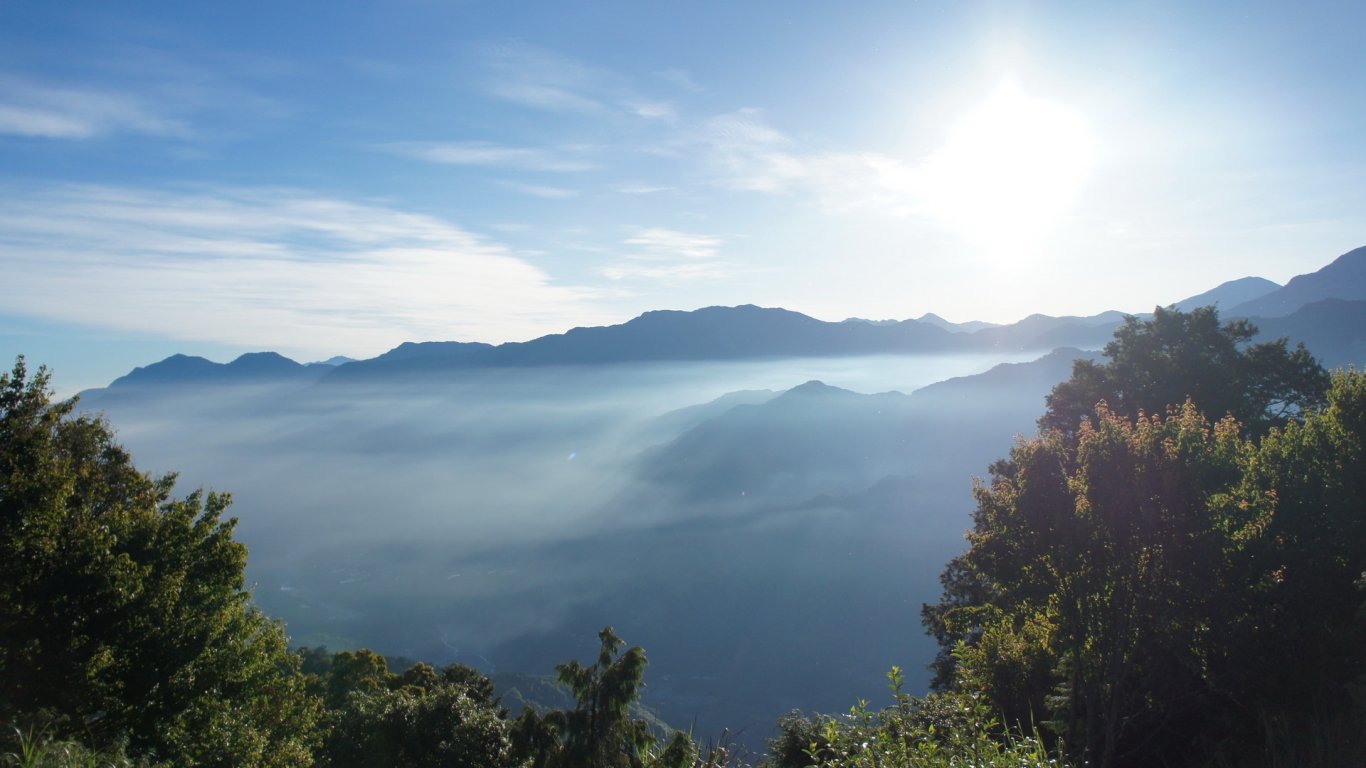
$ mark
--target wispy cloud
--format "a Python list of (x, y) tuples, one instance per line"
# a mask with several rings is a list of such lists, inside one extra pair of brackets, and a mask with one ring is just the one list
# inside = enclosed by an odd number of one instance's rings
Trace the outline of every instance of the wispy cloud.
[(745, 109), (711, 118), (702, 128), (701, 143), (712, 171), (718, 181), (733, 188), (757, 191), (789, 191), (792, 187), (809, 179), (811, 175), (808, 161), (793, 151), (794, 143), (785, 135), (767, 124), (758, 109)]
[(668, 257), (679, 256), (691, 259), (708, 259), (716, 256), (722, 240), (716, 237), (684, 232), (663, 228), (648, 228), (639, 230), (635, 235), (624, 240), (625, 244), (638, 248), (641, 252), (654, 256)]
[(548, 275), (499, 244), (478, 237), (442, 219), (381, 206), (276, 189), (161, 190), (81, 186), (54, 186), (37, 190), (7, 190), (0, 197), (0, 260), (7, 278), (7, 311), (43, 318), (246, 346), (276, 348), (287, 338), (293, 352), (310, 357), (343, 348), (359, 353), (376, 353), (405, 340), (448, 339), (506, 340), (527, 338), (559, 329), (564, 317), (596, 320), (588, 290), (555, 284)]
[(580, 190), (570, 188), (505, 180), (500, 182), (501, 186), (526, 195), (548, 200), (561, 200), (577, 197), (581, 194)]
[(822, 151), (805, 148), (786, 134), (770, 125), (758, 109), (745, 109), (713, 117), (685, 144), (699, 153), (713, 183), (734, 189), (758, 192), (800, 195), (814, 200), (825, 210), (834, 212), (865, 209), (879, 210), (899, 216), (915, 213), (923, 207), (923, 185), (915, 165), (895, 156), (871, 151)]
[(655, 75), (661, 79), (682, 90), (693, 93), (700, 93), (705, 90), (688, 71), (677, 68), (671, 68), (656, 72)]
[(720, 277), (730, 274), (733, 265), (718, 259), (723, 240), (714, 236), (655, 227), (638, 229), (634, 234), (621, 242), (630, 249), (629, 254), (617, 262), (601, 268), (600, 273), (611, 280), (642, 279), (685, 280)]
[(672, 186), (656, 185), (641, 183), (627, 183), (614, 186), (614, 191), (621, 194), (632, 195), (647, 195), (670, 191), (676, 188)]
[(521, 42), (513, 42), (482, 48), (482, 63), (488, 73), (487, 89), (490, 94), (505, 101), (550, 112), (591, 114), (599, 117), (610, 114), (640, 118), (652, 121), (671, 122), (678, 118), (676, 108), (671, 101), (642, 95), (627, 76), (612, 71), (590, 66), (578, 59)]
[(502, 99), (525, 106), (552, 111), (595, 112), (605, 108), (600, 96), (606, 74), (587, 66), (575, 59), (522, 43), (505, 43), (484, 49), (484, 62), (490, 73), (488, 88), (490, 93)]
[(629, 106), (637, 116), (654, 120), (673, 121), (678, 117), (675, 108), (671, 103), (659, 101), (638, 101)]
[(557, 172), (579, 172), (593, 169), (596, 165), (581, 159), (561, 156), (550, 150), (526, 147), (514, 147), (478, 141), (462, 142), (405, 142), (384, 144), (381, 148), (400, 155), (439, 164), (500, 167), (509, 167), (527, 170)]
[(76, 88), (52, 86), (12, 77), (0, 77), (0, 134), (49, 139), (88, 139), (112, 133), (136, 133), (163, 136), (184, 135), (188, 130), (182, 122), (160, 114), (136, 97), (116, 91), (91, 88)]

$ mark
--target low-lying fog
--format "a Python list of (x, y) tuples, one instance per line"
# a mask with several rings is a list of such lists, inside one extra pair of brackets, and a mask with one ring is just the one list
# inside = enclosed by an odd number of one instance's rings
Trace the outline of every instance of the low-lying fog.
[[(592, 654), (597, 629), (610, 622), (629, 643), (644, 645), (651, 659), (646, 700), (671, 721), (712, 735), (724, 727), (762, 734), (788, 709), (842, 711), (860, 697), (880, 701), (887, 667), (902, 664), (914, 688), (923, 687), (933, 646), (919, 627), (919, 604), (937, 597), (939, 570), (960, 549), (971, 508), (971, 478), (1008, 450), (1012, 434), (1029, 431), (1042, 406), (1042, 392), (1009, 391), (956, 412), (902, 393), (1036, 354), (805, 359), (719, 364), (663, 364), (466, 371), (393, 383), (94, 392), (83, 404), (105, 412), (142, 470), (179, 473), (182, 492), (201, 486), (233, 492), (238, 538), (250, 547), (249, 573), (259, 605), (285, 620), (295, 643), (360, 646), (440, 663), (459, 660), (489, 671), (549, 673), (556, 662)], [(861, 396), (810, 386), (783, 393), (814, 378)]]

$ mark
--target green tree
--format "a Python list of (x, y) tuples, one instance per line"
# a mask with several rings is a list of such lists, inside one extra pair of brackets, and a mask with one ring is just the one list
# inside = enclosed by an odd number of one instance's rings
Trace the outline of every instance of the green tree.
[(895, 704), (880, 711), (871, 710), (866, 701), (859, 701), (847, 714), (838, 718), (820, 715), (808, 717), (796, 711), (778, 720), (778, 735), (768, 741), (769, 756), (761, 765), (770, 768), (957, 768), (964, 765), (979, 768), (1065, 768), (1067, 763), (1032, 734), (1024, 734), (1002, 727), (986, 705), (975, 696), (953, 693), (936, 693), (920, 699), (901, 692), (902, 671), (894, 666), (888, 676)]
[(324, 765), (351, 768), (437, 768), (445, 765), (473, 768), (500, 768), (513, 765), (506, 712), (484, 694), (491, 687), (481, 675), (482, 683), (467, 685), (465, 674), (438, 674), (429, 666), (421, 663), (393, 681), (392, 687), (373, 689), (363, 687), (352, 690), (341, 707), (331, 713), (331, 726), (321, 759)]
[(1357, 584), (1366, 565), (1366, 375), (1351, 373), (1334, 376), (1326, 406), (1254, 440), (1230, 418), (1211, 427), (1189, 401), (1179, 412), (1133, 420), (1100, 407), (1073, 437), (1054, 432), (1018, 443), (1008, 459), (993, 466), (990, 484), (979, 484), (970, 549), (945, 574), (945, 599), (925, 610), (925, 620), (943, 644), (952, 688), (986, 695), (1009, 721), (1047, 721), (1077, 757), (1099, 766), (1199, 764), (1217, 758), (1244, 765), (1279, 759), (1302, 765), (1360, 764), (1363, 754), (1360, 701), (1366, 693), (1366, 643)]
[[(1247, 463), (1237, 495), (1243, 504), (1258, 510), (1258, 536), (1250, 540), (1246, 557), (1236, 563), (1235, 579), (1245, 587), (1233, 596), (1238, 614), (1219, 626), (1219, 645), (1228, 650), (1213, 670), (1246, 710), (1273, 727), (1297, 734), (1355, 716), (1366, 718), (1366, 615), (1362, 614), (1359, 584), (1366, 569), (1366, 373), (1339, 373), (1334, 376), (1327, 407), (1264, 437)], [(1366, 719), (1355, 722), (1355, 743), (1366, 751)], [(1366, 764), (1366, 754), (1356, 752), (1356, 764)]]
[(53, 403), (44, 368), (30, 378), (21, 356), (10, 373), (0, 374), (0, 720), (20, 720), (40, 711), (58, 714), (73, 732), (106, 744), (126, 738), (133, 754), (150, 754), (177, 765), (308, 765), (319, 703), (307, 694), (296, 656), (288, 653), (282, 628), (255, 609), (244, 586), (245, 547), (231, 537), (235, 520), (222, 518), (230, 500), (227, 494), (195, 492), (182, 499), (172, 499), (173, 475), (154, 479), (138, 472), (104, 420), (74, 413), (74, 400)]
[(383, 656), (368, 649), (361, 649), (353, 652), (347, 651), (334, 654), (330, 660), (330, 667), (324, 685), (327, 706), (331, 709), (339, 709), (345, 706), (352, 693), (373, 694), (393, 687), (396, 676), (389, 672), (387, 662)]
[(1292, 416), (1322, 405), (1329, 383), (1328, 375), (1301, 344), (1291, 351), (1285, 339), (1250, 345), (1258, 329), (1246, 320), (1237, 320), (1221, 325), (1214, 307), (1197, 308), (1189, 313), (1157, 307), (1150, 321), (1129, 316), (1103, 351), (1108, 362), (1076, 361), (1071, 379), (1056, 386), (1047, 399), (1047, 412), (1040, 420), (1040, 428), (1074, 434), (1083, 418), (1090, 416), (1098, 402), (1105, 401), (1111, 411), (1132, 419), (1141, 411), (1158, 415), (1191, 399), (1214, 420), (1230, 414), (1252, 434), (1261, 434), (1271, 427), (1285, 424)]
[[(598, 768), (640, 768), (652, 754), (656, 741), (647, 721), (631, 717), (631, 705), (637, 701), (648, 661), (643, 649), (635, 646), (622, 653), (624, 642), (608, 627), (599, 632), (600, 650), (596, 663), (586, 666), (575, 660), (557, 666), (557, 677), (575, 696), (576, 706), (569, 710), (548, 712), (543, 716), (529, 707), (518, 720), (514, 735), (520, 752), (534, 766)], [(674, 747), (670, 759), (692, 760), (692, 754), (677, 755), (681, 747)]]
[(1113, 766), (1151, 753), (1151, 747), (1180, 740), (1202, 702), (1199, 681), (1200, 624), (1219, 611), (1221, 571), (1239, 522), (1223, 518), (1224, 507), (1210, 502), (1238, 480), (1238, 458), (1246, 449), (1232, 420), (1211, 430), (1191, 404), (1178, 415), (1132, 422), (1102, 408), (1072, 442), (1055, 433), (1019, 444), (989, 486), (977, 487), (978, 506), (967, 561), (992, 587), (991, 609), (948, 616), (968, 645), (959, 652), (961, 683), (987, 692), (1008, 717), (1029, 722), (1052, 718), (1060, 735), (1098, 765)]

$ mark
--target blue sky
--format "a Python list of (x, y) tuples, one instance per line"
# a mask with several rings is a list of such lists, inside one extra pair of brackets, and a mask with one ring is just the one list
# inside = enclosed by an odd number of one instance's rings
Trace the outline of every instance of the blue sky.
[(1144, 311), (1250, 273), (1283, 282), (1366, 242), (1366, 13), (1360, 3), (570, 2), (0, 3), (0, 268), (5, 276), (0, 352), (52, 365), (61, 391), (95, 385), (177, 351), (225, 361), (247, 350), (273, 349), (301, 360), (374, 355), (407, 340), (520, 340), (581, 325), (620, 322), (649, 309), (748, 303), (791, 308), (825, 319), (914, 317), (930, 310), (954, 320), (1012, 321), (1032, 312)]

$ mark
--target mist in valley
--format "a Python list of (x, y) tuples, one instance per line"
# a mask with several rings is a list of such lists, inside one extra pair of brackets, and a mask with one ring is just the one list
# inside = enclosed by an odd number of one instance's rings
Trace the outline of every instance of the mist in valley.
[(81, 407), (104, 412), (145, 472), (178, 472), (180, 493), (201, 487), (232, 491), (238, 536), (251, 550), (248, 572), (259, 606), (285, 621), (295, 644), (358, 647), (439, 663), (462, 661), (488, 672), (550, 673), (555, 663), (592, 654), (596, 630), (608, 624), (651, 656), (645, 700), (672, 723), (716, 735), (723, 727), (764, 736), (778, 715), (791, 709), (838, 711), (881, 687), (892, 663), (906, 668), (910, 690), (924, 689), (934, 646), (919, 626), (919, 605), (938, 596), (937, 577), (946, 560), (961, 551), (972, 505), (971, 478), (1007, 452), (1014, 434), (1031, 432), (1049, 385), (1066, 376), (1073, 353), (1013, 366), (1038, 354), (904, 356), (464, 370), (388, 381), (110, 388), (86, 393)]

